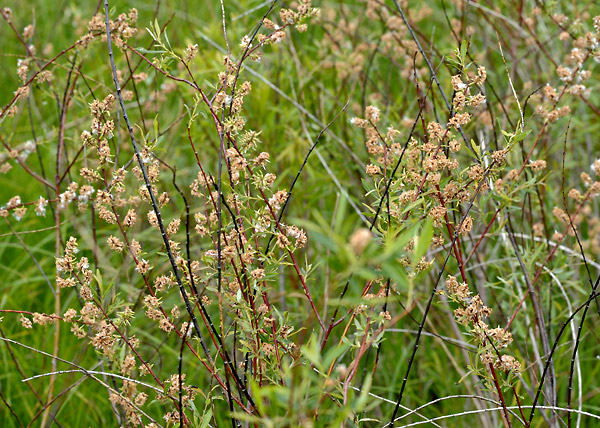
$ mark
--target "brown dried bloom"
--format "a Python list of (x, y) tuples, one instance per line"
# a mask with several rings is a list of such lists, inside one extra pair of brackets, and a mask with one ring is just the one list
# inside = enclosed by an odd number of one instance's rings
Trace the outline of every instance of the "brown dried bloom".
[(429, 122), (427, 126), (428, 135), (430, 140), (439, 141), (437, 142), (441, 141), (445, 134), (445, 131), (439, 123), (435, 122)]
[(535, 171), (533, 172), (539, 172), (545, 169), (546, 169), (547, 164), (545, 160), (534, 160), (536, 161), (531, 161), (529, 166)]
[(124, 249), (124, 244), (117, 238), (112, 235), (108, 237), (107, 242), (110, 248), (115, 251), (120, 252)]
[(136, 221), (137, 217), (137, 215), (133, 209), (129, 209), (123, 221), (123, 225), (126, 227), (130, 227), (134, 225)]
[(265, 277), (265, 273), (264, 269), (256, 268), (258, 269), (255, 269), (250, 273), (253, 278), (257, 280), (261, 279)]
[(502, 355), (500, 360), (495, 363), (495, 367), (499, 368), (506, 372), (513, 372), (518, 375), (522, 370), (521, 364), (512, 356), (508, 355)]
[(484, 95), (480, 93), (469, 98), (466, 102), (467, 105), (471, 107), (476, 107), (486, 102), (486, 99)]
[(451, 77), (451, 81), (452, 85), (454, 91), (458, 92), (467, 89), (467, 85), (463, 82), (461, 76), (459, 75), (455, 75)]
[(372, 176), (379, 175), (382, 173), (380, 167), (376, 165), (372, 164), (370, 164), (366, 166), (366, 171), (367, 175)]
[(111, 354), (113, 348), (117, 341), (115, 337), (113, 337), (114, 327), (102, 320), (99, 325), (99, 330), (96, 334), (92, 340), (92, 344), (96, 349), (101, 350), (106, 354), (109, 355)]
[(268, 313), (269, 311), (269, 310), (268, 306), (264, 303), (258, 307), (257, 311), (260, 315), (264, 315)]
[(464, 308), (459, 308), (454, 311), (454, 314), (457, 320), (460, 324), (465, 325), (479, 321), (481, 325), (481, 320), (488, 317), (491, 314), (492, 310), (484, 305), (478, 294), (470, 299), (469, 305)]
[(442, 225), (442, 221), (447, 211), (445, 207), (441, 205), (437, 205), (430, 210), (429, 215), (433, 220), (435, 226), (438, 227)]
[(569, 82), (573, 79), (573, 70), (562, 65), (559, 65), (556, 71), (558, 75), (561, 80), (568, 83)]
[(353, 250), (357, 254), (361, 254), (368, 245), (372, 238), (372, 234), (370, 230), (366, 228), (359, 228), (354, 232), (350, 238), (349, 243)]
[(81, 339), (85, 337), (86, 337), (86, 333), (82, 326), (74, 324), (73, 324), (70, 329), (73, 334), (78, 338)]
[(30, 24), (31, 25), (26, 26), (23, 31), (23, 38), (26, 40), (31, 38), (32, 36), (33, 38), (34, 30), (34, 26)]
[(284, 248), (287, 246), (291, 245), (291, 243), (287, 237), (284, 234), (280, 233), (277, 236), (277, 244), (279, 247), (283, 249)]
[(11, 22), (12, 16), (12, 10), (8, 7), (3, 7), (0, 12), (7, 22)]
[(459, 300), (465, 301), (470, 298), (471, 293), (469, 289), (467, 284), (463, 282), (459, 284), (457, 280), (454, 276), (449, 275), (446, 280), (446, 288), (450, 296)]
[(147, 400), (148, 396), (146, 393), (140, 392), (135, 398), (135, 404), (139, 407), (143, 406)]
[(174, 330), (174, 325), (166, 318), (162, 318), (159, 322), (159, 328), (164, 331), (168, 333), (169, 333)]
[(506, 347), (513, 341), (512, 334), (504, 329), (499, 327), (497, 328), (487, 330), (487, 335), (497, 343), (497, 346), (501, 348)]
[(569, 198), (573, 199), (577, 201), (581, 200), (582, 198), (581, 192), (577, 189), (573, 188), (568, 193)]
[(176, 234), (179, 228), (181, 221), (180, 219), (176, 219), (172, 221), (171, 221), (168, 226), (167, 229), (167, 233), (170, 235)]
[(194, 58), (198, 52), (198, 44), (193, 44), (189, 43), (183, 54), (183, 61), (187, 63), (194, 59)]
[(350, 121), (351, 124), (358, 127), (359, 128), (366, 128), (370, 125), (369, 124), (367, 120), (356, 117), (353, 117)]
[(270, 155), (266, 152), (262, 152), (252, 160), (253, 164), (260, 166), (264, 168), (265, 167), (267, 162), (269, 162)]
[(571, 111), (569, 106), (564, 106), (553, 110), (549, 113), (547, 114), (546, 118), (549, 123), (551, 123), (555, 122), (560, 118), (565, 116), (569, 114)]
[(471, 116), (469, 113), (465, 112), (466, 113), (459, 113), (455, 114), (449, 121), (447, 125), (454, 128), (458, 128), (470, 122), (471, 118)]
[(80, 289), (80, 294), (83, 300), (87, 301), (91, 301), (93, 299), (93, 295), (91, 289), (86, 285), (82, 285)]
[(268, 188), (272, 187), (276, 179), (276, 175), (272, 173), (267, 173), (263, 178), (263, 185), (258, 187), (264, 188)]
[(455, 139), (451, 139), (448, 144), (449, 150), (454, 153), (458, 152), (461, 148), (461, 143)]
[(508, 181), (512, 181), (518, 178), (519, 173), (517, 169), (513, 169), (509, 171), (506, 177), (506, 178)]
[(471, 230), (473, 225), (473, 219), (469, 216), (467, 216), (462, 223), (460, 230), (460, 234), (464, 235), (468, 234)]
[(495, 163), (500, 166), (501, 165), (505, 162), (506, 154), (507, 154), (507, 150), (503, 149), (502, 150), (498, 150), (493, 152), (492, 154), (492, 158)]
[(144, 259), (139, 259), (135, 270), (139, 272), (139, 273), (143, 275), (147, 273), (152, 268), (148, 261)]
[(139, 83), (147, 79), (148, 75), (144, 72), (139, 72), (141, 73), (134, 74), (133, 77), (135, 83)]
[(30, 319), (21, 314), (20, 317), (20, 321), (23, 327), (27, 329), (31, 329), (32, 327), (32, 323)]
[(483, 178), (484, 174), (484, 169), (478, 164), (474, 164), (467, 172), (467, 174), (471, 180), (478, 182)]
[(375, 124), (375, 123), (379, 122), (380, 118), (380, 110), (376, 107), (371, 105), (366, 108), (365, 112), (365, 116), (367, 120)]
[(59, 288), (65, 288), (72, 287), (76, 285), (75, 280), (72, 278), (66, 278), (56, 277), (56, 283)]
[(481, 362), (485, 365), (487, 365), (492, 364), (496, 362), (497, 358), (494, 354), (488, 352), (488, 353), (483, 354), (480, 356)]
[(157, 291), (162, 291), (166, 289), (168, 287), (173, 284), (173, 281), (168, 277), (163, 275), (156, 277), (154, 284)]
[(42, 325), (51, 324), (56, 322), (56, 318), (53, 316), (55, 315), (51, 316), (44, 314), (35, 312), (34, 314), (33, 312), (33, 322), (37, 324)]
[(158, 218), (154, 210), (150, 210), (152, 211), (148, 211), (147, 216), (148, 221), (151, 226), (158, 229), (159, 227)]
[(479, 86), (483, 84), (487, 78), (487, 74), (486, 70), (484, 66), (480, 66), (479, 68), (478, 66), (477, 76), (473, 78), (473, 83)]
[(467, 101), (465, 94), (462, 92), (456, 92), (454, 96), (453, 103), (454, 109), (458, 111), (462, 109), (465, 105)]
[(304, 231), (296, 226), (294, 225), (290, 225), (292, 226), (287, 226), (287, 235), (295, 239), (296, 240), (295, 244), (297, 248), (302, 248), (306, 245), (307, 239), (307, 237)]

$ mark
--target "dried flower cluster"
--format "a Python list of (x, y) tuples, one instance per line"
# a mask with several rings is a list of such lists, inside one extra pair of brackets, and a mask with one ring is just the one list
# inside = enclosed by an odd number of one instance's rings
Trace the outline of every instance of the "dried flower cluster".
[(521, 364), (512, 356), (504, 354), (500, 354), (500, 350), (508, 346), (513, 340), (511, 333), (500, 327), (490, 328), (485, 321), (492, 313), (492, 309), (484, 305), (479, 295), (472, 296), (467, 283), (459, 283), (456, 277), (449, 275), (446, 280), (446, 293), (449, 298), (461, 306), (453, 311), (457, 322), (468, 328), (471, 335), (478, 345), (478, 355), (484, 366), (492, 366), (505, 372), (519, 375), (522, 370)]

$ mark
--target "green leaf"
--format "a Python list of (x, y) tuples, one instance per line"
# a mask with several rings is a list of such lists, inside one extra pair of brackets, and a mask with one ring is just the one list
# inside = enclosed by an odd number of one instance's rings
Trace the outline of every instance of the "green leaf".
[(372, 378), (372, 374), (368, 372), (366, 376), (358, 398), (353, 402), (353, 410), (358, 413), (362, 411), (365, 407), (369, 398), (369, 392), (371, 388)]
[(168, 38), (168, 36), (166, 32), (164, 34), (167, 47), (172, 50), (170, 42)]
[(396, 282), (399, 285), (408, 283), (408, 276), (404, 268), (395, 260), (389, 260), (382, 265), (382, 272), (391, 279), (392, 282)]
[(464, 64), (466, 58), (468, 43), (466, 40), (463, 40), (461, 44), (460, 50), (460, 54), (461, 62)]
[(343, 346), (339, 345), (341, 346), (337, 346), (326, 353), (324, 360), (324, 366), (329, 366), (345, 352), (348, 348), (347, 346)]
[(467, 371), (463, 377), (461, 377), (457, 383), (458, 384), (462, 383), (469, 375), (473, 373), (473, 370), (468, 370), (470, 371)]
[(433, 224), (432, 220), (429, 216), (426, 220), (424, 225), (420, 232), (413, 254), (413, 264), (417, 262), (424, 256), (428, 249), (432, 239), (433, 235)]
[(101, 273), (99, 269), (96, 269), (96, 274), (95, 272), (94, 277), (98, 285), (98, 286), (99, 289), (102, 297), (104, 294), (103, 284), (102, 277)]
[(475, 152), (478, 159), (478, 161), (481, 157), (481, 153), (479, 145), (472, 139), (471, 140), (471, 145), (474, 151)]
[(348, 203), (346, 198), (344, 195), (340, 195), (339, 200), (339, 204), (337, 208), (337, 212), (335, 218), (334, 231), (337, 235), (341, 233), (341, 228), (345, 223), (347, 207)]
[(166, 52), (165, 50), (151, 50), (143, 48), (136, 48), (137, 51), (144, 54), (162, 54)]
[(316, 337), (314, 334), (306, 345), (302, 347), (302, 353), (307, 360), (317, 368), (321, 371), (323, 371), (323, 363), (320, 351)]
[(158, 115), (155, 115), (153, 122), (154, 138), (154, 142), (153, 146), (155, 146), (157, 145), (159, 141), (159, 137), (160, 133), (159, 132), (159, 128)]
[(160, 39), (161, 31), (160, 25), (159, 24), (157, 18), (155, 18), (154, 23), (154, 25), (155, 33), (158, 39)]
[(205, 414), (203, 416), (201, 421), (200, 428), (205, 428), (209, 426), (210, 421), (212, 418), (212, 410), (210, 407)]
[[(154, 33), (150, 28), (146, 27), (147, 32), (148, 32), (155, 42), (158, 42), (157, 37)], [(144, 52), (140, 49), (138, 47), (138, 50), (142, 51), (143, 54)]]

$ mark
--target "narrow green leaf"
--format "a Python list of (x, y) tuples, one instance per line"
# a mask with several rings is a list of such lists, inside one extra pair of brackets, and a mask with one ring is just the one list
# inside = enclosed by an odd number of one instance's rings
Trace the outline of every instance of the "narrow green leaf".
[(429, 216), (425, 222), (420, 232), (413, 254), (413, 264), (417, 262), (424, 256), (431, 242), (433, 235), (433, 224), (432, 220)]

